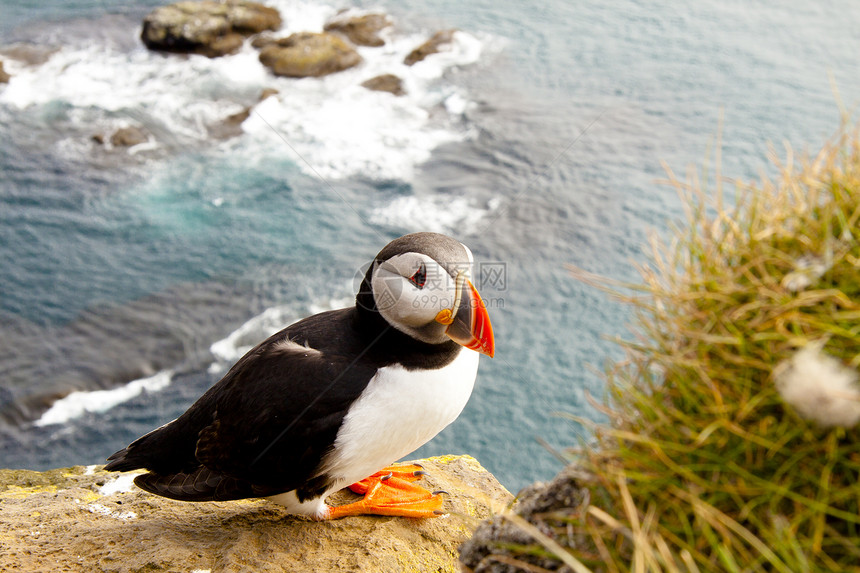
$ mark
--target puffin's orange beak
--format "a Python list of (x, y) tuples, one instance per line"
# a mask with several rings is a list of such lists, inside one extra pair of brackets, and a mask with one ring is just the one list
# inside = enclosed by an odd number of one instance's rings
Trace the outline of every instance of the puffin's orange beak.
[(447, 336), (462, 346), (492, 357), (494, 353), (494, 336), (486, 305), (471, 282), (464, 277), (458, 281), (458, 302), (455, 306), (453, 320), (450, 311), (442, 311), (436, 320), (441, 323), (449, 325), (446, 331)]

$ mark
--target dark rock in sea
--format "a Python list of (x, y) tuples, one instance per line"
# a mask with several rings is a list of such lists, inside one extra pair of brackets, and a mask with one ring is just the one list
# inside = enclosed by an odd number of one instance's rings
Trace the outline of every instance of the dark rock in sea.
[(442, 45), (451, 43), (456, 29), (451, 29), (442, 31), (436, 32), (431, 38), (408, 54), (404, 60), (404, 64), (410, 66), (421, 61), (430, 55), (439, 52)]
[(357, 65), (363, 60), (355, 49), (339, 36), (331, 33), (321, 33), (301, 32), (269, 43), (261, 49), (259, 58), (275, 75), (300, 78), (305, 77), (318, 77), (341, 71)]
[(60, 49), (56, 47), (40, 45), (30, 43), (18, 42), (0, 47), (0, 54), (17, 61), (22, 64), (29, 66), (34, 66), (44, 64), (55, 53)]
[(367, 14), (359, 16), (353, 16), (337, 17), (326, 24), (323, 30), (341, 34), (348, 38), (354, 45), (376, 47), (382, 46), (386, 43), (379, 35), (382, 30), (392, 24), (385, 14)]
[(4, 69), (3, 62), (4, 61), (0, 60), (0, 83), (8, 83), (11, 77)]
[(273, 95), (277, 95), (279, 92), (277, 89), (273, 88), (264, 88), (261, 93), (258, 101), (262, 101)]
[[(208, 132), (211, 137), (215, 139), (226, 139), (239, 136), (243, 133), (242, 124), (250, 115), (253, 110), (253, 105), (246, 107), (240, 111), (230, 115), (219, 122), (208, 126)], [(258, 101), (262, 101), (271, 96), (280, 93), (275, 88), (266, 88), (262, 90)]]
[(251, 39), (251, 46), (256, 49), (260, 50), (265, 47), (277, 44), (279, 38), (271, 34), (262, 33), (256, 36)]
[(142, 128), (134, 126), (130, 126), (117, 129), (110, 137), (110, 143), (116, 147), (129, 147), (147, 142), (149, 138), (148, 133)]
[(227, 139), (241, 135), (243, 132), (241, 125), (250, 115), (253, 107), (249, 106), (242, 110), (228, 116), (219, 122), (208, 126), (207, 129), (210, 136), (214, 139)]
[(116, 130), (108, 137), (103, 133), (94, 134), (91, 139), (102, 146), (109, 142), (114, 147), (129, 147), (149, 141), (149, 134), (143, 128), (135, 126), (128, 126)]
[(405, 95), (405, 91), (403, 88), (402, 81), (398, 76), (391, 74), (385, 74), (371, 78), (363, 82), (361, 85), (369, 90), (389, 92), (397, 96)]
[[(497, 515), (480, 524), (470, 539), (460, 547), (460, 562), (463, 571), (471, 573), (517, 573), (521, 571), (549, 571), (570, 572), (569, 568), (559, 560), (553, 558), (524, 530), (503, 515)], [(590, 501), (589, 489), (582, 484), (592, 478), (574, 465), (564, 468), (549, 484), (536, 483), (528, 487), (518, 495), (513, 511), (533, 525), (544, 534), (558, 541), (560, 545), (573, 550), (591, 548), (590, 542), (581, 535), (571, 534), (564, 525), (570, 515), (579, 515), (587, 508)], [(560, 540), (558, 534), (560, 530), (565, 532)]]
[(157, 8), (144, 18), (141, 39), (147, 47), (154, 50), (203, 54), (209, 57), (222, 56), (239, 50), (246, 36), (269, 30), (277, 30), (282, 22), (277, 10), (258, 3), (242, 0), (228, 0), (221, 2), (210, 0), (185, 1)]

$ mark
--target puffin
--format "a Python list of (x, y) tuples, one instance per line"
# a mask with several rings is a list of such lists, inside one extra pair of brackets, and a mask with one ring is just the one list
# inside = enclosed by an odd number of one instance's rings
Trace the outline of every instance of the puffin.
[[(289, 513), (320, 520), (359, 515), (379, 515), (427, 518), (444, 514), (442, 491), (431, 492), (416, 483), (425, 473), (420, 465), (392, 465), (427, 442), (458, 417), (472, 393), (481, 354), (494, 356), (494, 334), (485, 304), (471, 280), (474, 257), (467, 246), (444, 234), (421, 232), (398, 237), (383, 248), (368, 266), (352, 307), (315, 314), (289, 326), (256, 345), (180, 416), (139, 438), (107, 459), (106, 471), (147, 470), (134, 478), (135, 485), (150, 493), (181, 501), (221, 501), (262, 497), (284, 506)], [(337, 506), (327, 505), (327, 496), (346, 487), (363, 496), (357, 501)]]

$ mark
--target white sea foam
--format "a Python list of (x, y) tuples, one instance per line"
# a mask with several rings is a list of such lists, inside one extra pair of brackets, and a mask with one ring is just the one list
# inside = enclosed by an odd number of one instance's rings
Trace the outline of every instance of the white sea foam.
[(261, 69), (256, 76), (247, 72), (234, 79), (225, 75), (236, 70), (257, 68), (245, 65), (249, 60), (256, 63), (253, 55), (246, 51), (236, 55), (226, 62), (220, 62), (201, 57), (174, 59), (150, 52), (141, 47), (127, 53), (108, 46), (95, 44), (81, 47), (68, 46), (56, 51), (44, 64), (23, 68), (0, 94), (0, 102), (20, 109), (59, 103), (70, 107), (65, 113), (71, 122), (83, 126), (90, 121), (94, 130), (128, 125), (130, 118), (154, 130), (167, 129), (178, 137), (201, 139), (208, 136), (206, 126), (242, 108), (229, 93), (221, 94), (217, 88), (219, 82), (230, 82), (232, 91), (250, 90), (263, 81), (264, 75)]
[(498, 200), (492, 200), (482, 207), (466, 197), (452, 197), (435, 195), (422, 197), (411, 195), (397, 198), (390, 202), (376, 208), (371, 212), (370, 222), (394, 228), (405, 232), (418, 229), (462, 236), (477, 231), (480, 223), (499, 206)]
[(260, 314), (250, 319), (223, 339), (214, 342), (210, 347), (210, 351), (217, 361), (211, 366), (209, 370), (220, 370), (224, 367), (218, 363), (231, 363), (236, 361), (257, 344), (296, 320), (298, 315), (289, 307), (280, 306), (268, 308)]
[[(417, 35), (391, 39), (384, 48), (358, 48), (365, 61), (359, 67), (318, 79), (276, 80), (275, 87), (284, 86), (278, 94), (262, 102), (244, 123), (243, 128), (258, 145), (278, 149), (282, 154), (292, 156), (304, 171), (327, 179), (358, 175), (374, 179), (396, 179), (409, 181), (413, 178), (415, 166), (427, 160), (434, 148), (441, 144), (461, 140), (471, 134), (462, 124), (462, 117), (468, 107), (466, 94), (459, 88), (440, 80), (447, 69), (473, 63), (480, 57), (481, 43), (473, 36), (458, 31), (448, 49), (412, 66), (403, 65), (404, 57), (427, 38)], [(399, 97), (388, 93), (371, 91), (361, 87), (361, 83), (380, 74), (394, 74), (401, 78), (406, 94)]]
[(217, 341), (210, 346), (210, 351), (217, 360), (209, 368), (210, 373), (217, 373), (221, 372), (262, 341), (296, 321), (301, 317), (347, 306), (352, 303), (352, 298), (333, 298), (318, 301), (310, 305), (307, 313), (301, 315), (292, 308), (284, 306), (272, 307), (265, 310), (260, 314), (250, 319), (223, 339)]
[[(462, 118), (469, 105), (468, 94), (444, 76), (448, 70), (478, 62), (486, 41), (465, 32), (455, 32), (452, 43), (413, 66), (406, 66), (402, 59), (431, 34), (401, 34), (393, 27), (385, 29), (386, 46), (357, 48), (364, 61), (353, 69), (321, 78), (294, 79), (274, 77), (258, 60), (258, 52), (247, 43), (237, 54), (211, 59), (201, 56), (183, 57), (152, 52), (139, 45), (131, 50), (97, 41), (80, 45), (68, 44), (52, 54), (44, 64), (28, 66), (11, 63), (16, 73), (0, 93), (0, 104), (19, 109), (45, 109), (47, 138), (58, 113), (78, 129), (79, 146), (60, 139), (57, 152), (77, 155), (93, 147), (90, 136), (130, 124), (141, 125), (156, 136), (155, 140), (127, 150), (132, 153), (210, 139), (209, 128), (253, 103), (264, 88), (276, 88), (280, 93), (261, 102), (242, 126), (245, 136), (223, 144), (228, 152), (253, 157), (292, 157), (305, 172), (331, 179), (357, 175), (377, 179), (411, 180), (416, 165), (426, 160), (435, 146), (469, 136)], [(284, 0), (271, 3), (282, 13), (284, 24), (277, 36), (299, 31), (319, 31), (336, 12), (335, 6), (311, 2), (289, 2)], [(360, 87), (361, 82), (386, 72), (400, 76), (407, 94), (401, 97)]]
[(353, 305), (355, 301), (353, 297), (348, 297), (344, 298), (332, 298), (318, 301), (310, 304), (309, 307), (309, 315), (316, 314), (330, 310), (341, 309)]
[(172, 378), (172, 371), (162, 371), (152, 376), (132, 381), (120, 387), (108, 390), (86, 391), (76, 391), (55, 402), (39, 419), (34, 422), (34, 426), (45, 426), (64, 423), (81, 416), (88, 412), (104, 412), (145, 392), (157, 392), (169, 386)]

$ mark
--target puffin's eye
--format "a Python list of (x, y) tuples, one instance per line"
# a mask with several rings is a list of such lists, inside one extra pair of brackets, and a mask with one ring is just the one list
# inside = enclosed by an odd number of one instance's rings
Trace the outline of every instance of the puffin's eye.
[(414, 285), (420, 289), (424, 288), (426, 281), (426, 267), (423, 261), (418, 270), (409, 279)]

